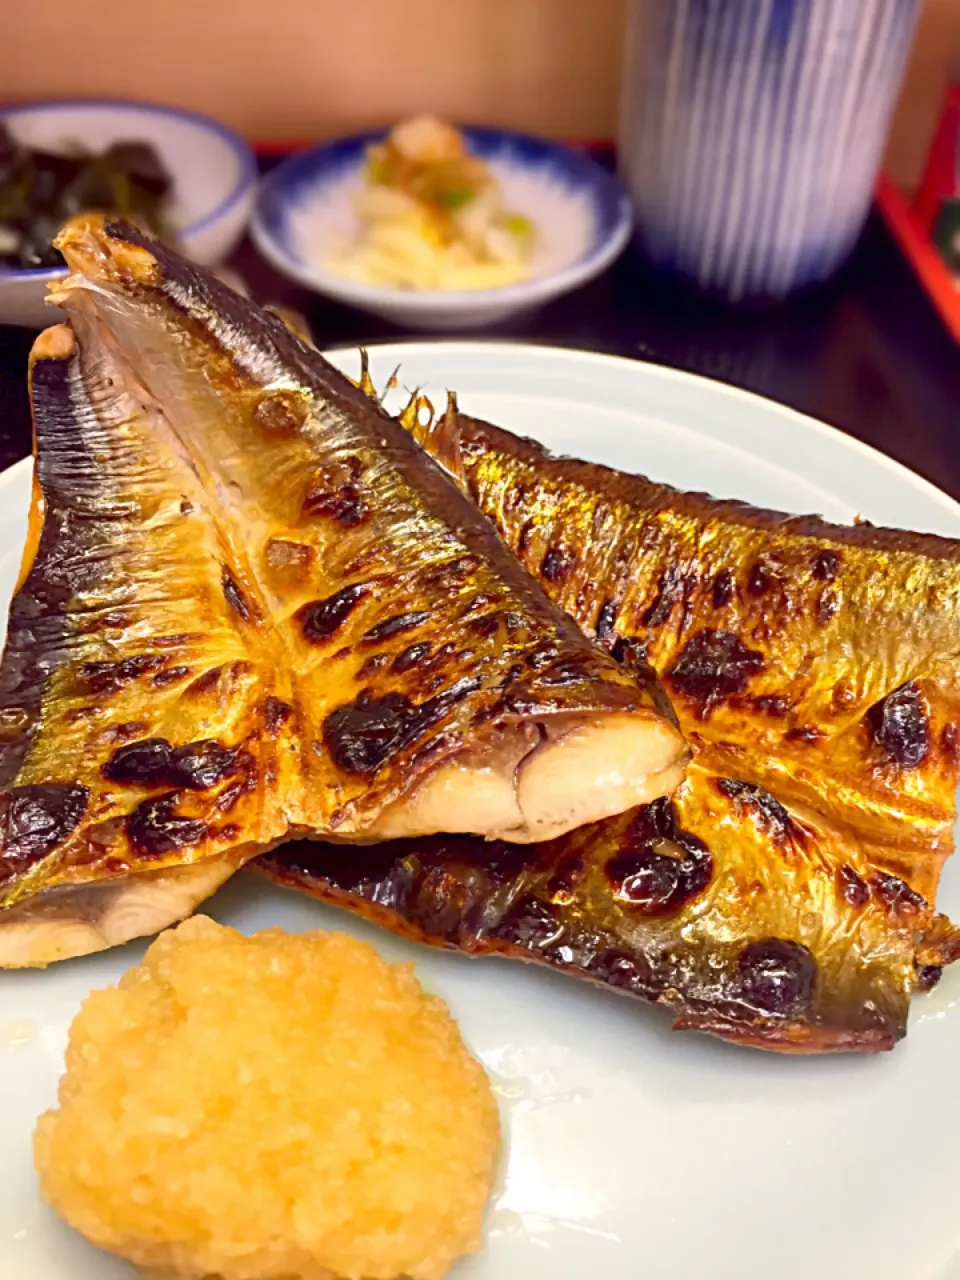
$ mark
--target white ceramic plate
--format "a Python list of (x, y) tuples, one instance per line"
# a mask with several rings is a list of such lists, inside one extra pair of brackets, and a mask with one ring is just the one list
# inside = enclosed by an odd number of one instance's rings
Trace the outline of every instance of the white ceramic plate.
[[(212, 900), (211, 914), (242, 929), (335, 927), (372, 939), (388, 958), (414, 958), (424, 983), (449, 1001), (470, 1044), (489, 1069), (502, 1100), (508, 1152), (483, 1254), (457, 1269), (458, 1280), (932, 1280), (960, 1278), (960, 1089), (960, 970), (948, 972), (932, 995), (917, 998), (907, 1040), (892, 1053), (874, 1058), (789, 1059), (731, 1047), (690, 1033), (674, 1034), (660, 1011), (520, 964), (433, 953), (243, 874)], [(447, 386), (458, 389), (463, 408), (568, 451), (673, 482), (776, 507), (848, 519), (858, 512), (871, 519), (960, 537), (960, 508), (929, 485), (859, 443), (771, 403), (713, 383), (642, 364), (572, 352), (495, 344), (411, 344), (372, 349), (372, 375), (381, 386), (398, 364), (401, 382), (440, 397)], [(40, 1205), (31, 1168), (30, 1137), (36, 1115), (53, 1101), (68, 1022), (86, 991), (117, 979), (144, 947), (131, 947), (38, 972), (0, 973), (0, 1276), (10, 1280), (120, 1280), (133, 1272), (88, 1247)], [(0, 589), (4, 606), (14, 582), (28, 501), (29, 463), (0, 476)], [(960, 876), (949, 866), (941, 898), (945, 910), (960, 908)], [(355, 373), (356, 354), (337, 353), (337, 362)]]

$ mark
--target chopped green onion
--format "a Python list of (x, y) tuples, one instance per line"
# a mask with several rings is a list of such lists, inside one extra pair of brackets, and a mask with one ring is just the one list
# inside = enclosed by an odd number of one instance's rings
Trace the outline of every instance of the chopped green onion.
[(522, 215), (514, 213), (503, 214), (500, 220), (501, 224), (506, 231), (517, 238), (524, 239), (532, 236), (534, 232), (534, 223), (528, 218)]
[(453, 210), (463, 207), (476, 197), (476, 189), (466, 186), (440, 189), (433, 193), (433, 199), (436, 204), (444, 208)]

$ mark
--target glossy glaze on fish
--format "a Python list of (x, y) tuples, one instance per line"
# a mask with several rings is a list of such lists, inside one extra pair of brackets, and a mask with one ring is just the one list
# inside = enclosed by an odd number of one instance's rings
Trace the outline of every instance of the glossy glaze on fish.
[[(276, 320), (137, 231), (85, 217), (68, 226), (59, 241), (73, 273), (57, 294), (71, 321), (39, 338), (31, 367), (38, 471), (22, 582), (14, 600), (0, 681), (0, 964), (38, 963), (112, 944), (177, 919), (248, 857), (293, 834), (361, 841), (455, 829), (524, 841), (555, 834), (670, 791), (681, 778), (688, 753), (676, 728), (655, 709), (655, 688), (642, 690), (553, 604), (504, 549), (491, 526), (399, 425)], [(573, 774), (598, 785), (572, 787)]]
[(796, 819), (761, 790), (700, 771), (695, 764), (675, 796), (540, 845), (491, 844), (460, 836), (390, 842), (371, 848), (363, 860), (347, 847), (297, 841), (283, 846), (253, 865), (280, 885), (300, 889), (417, 940), (478, 955), (498, 954), (535, 962), (671, 1008), (678, 1027), (708, 1031), (734, 1041), (787, 1052), (889, 1049), (903, 1033), (914, 976), (915, 916), (908, 907), (894, 916), (864, 881), (849, 880), (866, 898), (855, 912), (837, 890), (836, 871), (846, 854), (829, 834)]
[(536, 444), (458, 414), (455, 407), (413, 429), (454, 474), (556, 601), (629, 666), (647, 661), (661, 674), (684, 730), (696, 748), (695, 764), (673, 799), (531, 850), (509, 849), (498, 882), (480, 868), (470, 840), (410, 842), (383, 852), (379, 874), (340, 862), (336, 851), (284, 849), (265, 861), (269, 875), (434, 942), (478, 952), (501, 951), (542, 962), (666, 1004), (684, 1025), (770, 1048), (794, 1051), (889, 1048), (904, 1033), (911, 992), (937, 980), (940, 965), (956, 959), (958, 934), (934, 908), (938, 876), (951, 847), (960, 744), (960, 543), (863, 525), (845, 528), (678, 491), (598, 466), (552, 457)]

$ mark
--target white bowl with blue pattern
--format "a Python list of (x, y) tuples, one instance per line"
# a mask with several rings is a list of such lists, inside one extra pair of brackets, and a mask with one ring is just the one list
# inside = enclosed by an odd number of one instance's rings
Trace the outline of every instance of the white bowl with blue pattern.
[[(76, 142), (100, 152), (115, 142), (137, 140), (150, 144), (160, 156), (172, 179), (169, 219), (183, 253), (205, 266), (219, 264), (230, 254), (244, 232), (256, 190), (257, 174), (253, 152), (237, 134), (217, 121), (191, 111), (149, 103), (117, 100), (62, 100), (0, 107), (0, 123), (18, 140), (31, 147), (56, 151)], [(56, 321), (59, 312), (45, 302), (49, 286), (66, 275), (65, 267), (28, 269), (0, 266), (0, 323), (41, 328)]]
[(278, 270), (305, 287), (408, 328), (452, 331), (479, 327), (541, 304), (592, 280), (620, 254), (631, 234), (632, 218), (628, 199), (618, 180), (587, 155), (544, 139), (489, 128), (464, 128), (469, 149), (489, 166), (501, 185), (507, 207), (532, 219), (538, 232), (530, 279), (505, 287), (464, 291), (418, 291), (360, 283), (335, 274), (325, 264), (333, 246), (358, 227), (353, 200), (359, 189), (367, 145), (386, 136), (374, 131), (323, 144), (292, 156), (266, 177), (261, 186), (250, 229), (259, 251)]

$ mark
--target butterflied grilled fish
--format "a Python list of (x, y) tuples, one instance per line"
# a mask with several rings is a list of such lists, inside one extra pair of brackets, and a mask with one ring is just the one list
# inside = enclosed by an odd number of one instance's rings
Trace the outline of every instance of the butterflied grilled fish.
[(401, 842), (379, 852), (379, 865), (358, 866), (335, 849), (290, 847), (263, 861), (267, 874), (434, 943), (535, 959), (673, 1007), (680, 1026), (709, 1030), (733, 1040), (789, 1051), (890, 1048), (904, 1032), (911, 992), (936, 980), (941, 965), (956, 958), (958, 934), (933, 908), (941, 866), (952, 847), (960, 743), (960, 543), (863, 525), (847, 528), (684, 493), (599, 466), (550, 457), (540, 446), (459, 414), (453, 405), (441, 419), (408, 423), (496, 524), (507, 544), (579, 624), (631, 665), (651, 663), (663, 679), (684, 730), (697, 749), (694, 764), (674, 797), (533, 849), (503, 846), (500, 861), (482, 863), (470, 839)]
[(73, 271), (56, 295), (71, 321), (38, 338), (31, 367), (37, 462), (30, 536), (0, 676), (0, 964), (33, 964), (97, 949), (158, 928), (184, 914), (243, 861), (293, 833), (356, 841), (455, 830), (526, 841), (556, 834), (671, 791), (681, 778), (688, 752), (675, 726), (655, 709), (656, 688), (641, 689), (552, 603), (504, 549), (491, 526), (400, 426), (275, 319), (133, 229), (86, 217), (68, 226), (58, 241)]

